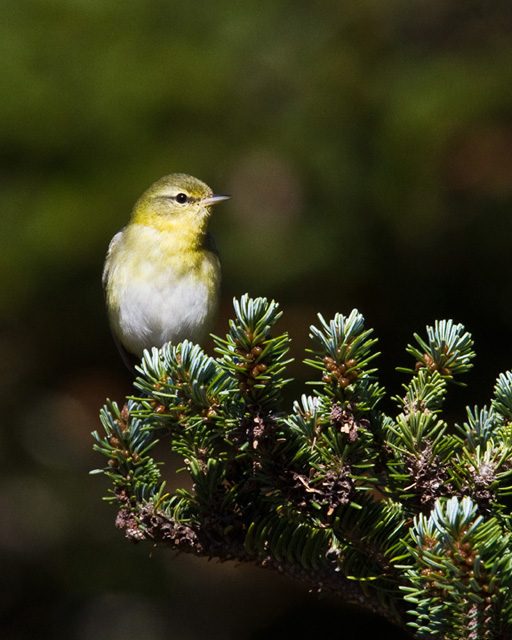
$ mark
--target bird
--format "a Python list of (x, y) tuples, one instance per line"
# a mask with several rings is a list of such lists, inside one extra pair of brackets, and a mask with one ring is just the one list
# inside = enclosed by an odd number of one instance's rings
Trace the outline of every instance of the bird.
[(128, 224), (112, 238), (108, 248), (102, 278), (109, 321), (114, 339), (127, 366), (133, 370), (135, 363), (141, 359), (145, 350), (163, 346), (166, 342), (179, 343), (186, 339), (200, 344), (211, 329), (218, 306), (221, 275), (221, 266), (213, 239), (208, 229), (212, 206), (229, 199), (230, 195), (215, 195), (210, 187), (200, 180), (184, 173), (173, 173), (157, 180), (142, 194), (135, 204)]

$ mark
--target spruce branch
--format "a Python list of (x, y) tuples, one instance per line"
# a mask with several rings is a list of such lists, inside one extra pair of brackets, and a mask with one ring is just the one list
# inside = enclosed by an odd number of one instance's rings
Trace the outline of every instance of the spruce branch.
[(438, 500), (429, 517), (420, 514), (415, 520), (411, 533), (410, 551), (416, 564), (407, 571), (411, 586), (403, 587), (406, 600), (415, 606), (410, 612), (416, 619), (413, 625), (417, 630), (417, 638), (441, 637), (450, 640), (460, 640), (463, 636), (475, 640), (506, 637), (510, 630), (512, 573), (512, 554), (510, 548), (510, 534), (503, 529), (495, 518), (484, 519), (471, 499), (467, 496), (461, 499), (454, 497), (448, 500)]
[(512, 373), (510, 370), (499, 375), (494, 388), (494, 396), (492, 401), (492, 405), (496, 412), (508, 421), (512, 421)]
[[(303, 394), (288, 411), (281, 402), (287, 378), (289, 336), (275, 330), (282, 313), (276, 302), (245, 295), (234, 301), (234, 314), (225, 337), (214, 337), (216, 356), (212, 357), (189, 341), (146, 351), (138, 368), (134, 393), (121, 408), (110, 400), (99, 412), (103, 433), (94, 432), (94, 449), (108, 460), (98, 471), (112, 484), (107, 500), (117, 506), (116, 525), (134, 542), (146, 541), (202, 556), (251, 562), (286, 573), (318, 590), (328, 590), (411, 631), (416, 638), (491, 640), (512, 637), (512, 520), (509, 507), (512, 493), (512, 372), (498, 376), (490, 406), (468, 408), (462, 423), (451, 424), (441, 414), (449, 386), (472, 367), (473, 340), (463, 326), (448, 319), (427, 327), (425, 339), (415, 334), (416, 345), (406, 349), (415, 359), (400, 396), (393, 398), (397, 411), (388, 413), (381, 406), (385, 391), (376, 374), (376, 340), (358, 310), (326, 320), (322, 317), (310, 329), (311, 345), (305, 362), (314, 372), (310, 394)], [(166, 439), (181, 458), (192, 487), (168, 490), (151, 452), (158, 439)]]
[(453, 379), (454, 376), (465, 373), (473, 366), (471, 361), (474, 357), (472, 336), (467, 332), (462, 324), (456, 324), (451, 320), (435, 321), (434, 326), (426, 326), (427, 340), (423, 339), (419, 334), (413, 334), (418, 346), (408, 345), (407, 350), (416, 360), (416, 370), (424, 367), (430, 371), (436, 371), (447, 379)]

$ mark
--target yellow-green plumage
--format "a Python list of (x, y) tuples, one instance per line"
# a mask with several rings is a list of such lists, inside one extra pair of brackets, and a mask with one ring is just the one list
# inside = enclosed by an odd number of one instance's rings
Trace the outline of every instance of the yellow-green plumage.
[(177, 342), (187, 339), (200, 342), (210, 329), (217, 308), (220, 280), (220, 264), (207, 229), (212, 205), (228, 197), (215, 196), (206, 184), (186, 174), (171, 174), (154, 183), (141, 197), (135, 205), (130, 223), (112, 239), (107, 256), (103, 277), (108, 313), (114, 335), (123, 348), (140, 358), (144, 349), (158, 347), (168, 341)]

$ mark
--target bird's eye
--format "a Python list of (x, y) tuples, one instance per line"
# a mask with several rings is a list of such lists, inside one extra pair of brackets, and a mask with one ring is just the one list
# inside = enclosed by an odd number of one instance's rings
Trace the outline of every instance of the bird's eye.
[(176, 196), (176, 201), (181, 204), (183, 204), (187, 202), (188, 198), (186, 194), (184, 193), (178, 193)]

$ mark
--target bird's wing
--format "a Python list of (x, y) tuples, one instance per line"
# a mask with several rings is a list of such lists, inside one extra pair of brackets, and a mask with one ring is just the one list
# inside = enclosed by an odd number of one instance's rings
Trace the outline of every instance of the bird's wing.
[[(106, 303), (107, 301), (107, 285), (110, 272), (112, 255), (116, 247), (121, 240), (124, 230), (121, 230), (113, 236), (108, 248), (102, 276), (102, 282), (104, 293)], [(129, 370), (133, 373), (135, 373), (135, 365), (139, 363), (139, 359), (124, 348), (113, 328), (110, 322), (112, 336), (123, 361)]]
[(204, 248), (212, 253), (216, 256), (219, 257), (219, 253), (213, 236), (210, 232), (207, 232), (205, 238), (204, 244)]
[(123, 235), (124, 229), (115, 234), (112, 239), (109, 245), (106, 256), (102, 277), (102, 283), (105, 294), (108, 280), (111, 264), (111, 259), (115, 248), (120, 241)]

